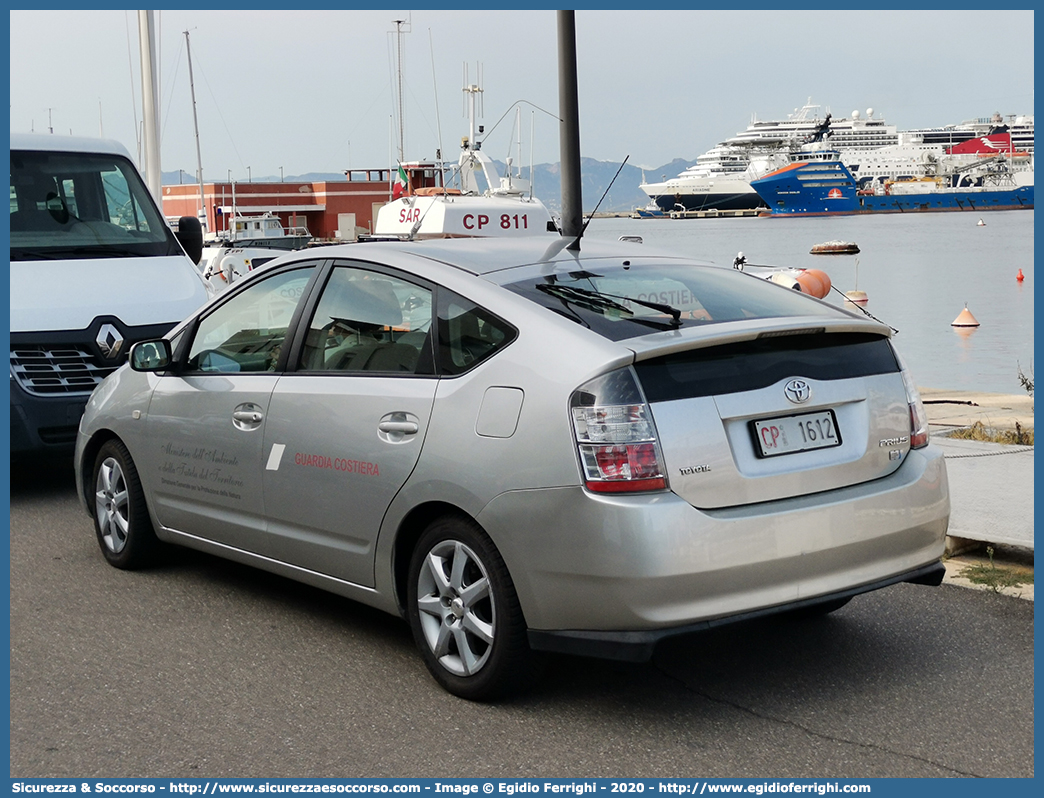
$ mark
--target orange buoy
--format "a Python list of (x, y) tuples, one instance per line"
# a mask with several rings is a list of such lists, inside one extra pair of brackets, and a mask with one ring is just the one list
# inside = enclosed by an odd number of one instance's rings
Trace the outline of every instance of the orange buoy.
[(958, 327), (979, 327), (980, 323), (975, 318), (965, 304), (965, 307), (958, 316), (951, 324), (951, 326)]
[(846, 301), (859, 306), (865, 306), (868, 302), (868, 296), (865, 291), (857, 290), (852, 290), (845, 293)]
[(1024, 275), (1021, 269), (1022, 268), (1020, 268), (1017, 273), (1016, 280), (1020, 283), (1024, 281)]
[(802, 292), (808, 294), (817, 298), (822, 299), (828, 294), (831, 288), (831, 281), (828, 275), (823, 271), (816, 269), (804, 269), (795, 277), (800, 287)]

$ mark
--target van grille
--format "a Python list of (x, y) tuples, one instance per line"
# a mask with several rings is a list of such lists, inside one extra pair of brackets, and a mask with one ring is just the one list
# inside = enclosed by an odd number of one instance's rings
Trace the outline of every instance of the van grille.
[(40, 346), (36, 345), (18, 345), (11, 347), (11, 373), (21, 387), (30, 394), (41, 395), (60, 395), (90, 394), (105, 377), (116, 369), (116, 365), (104, 365), (84, 348), (77, 345)]

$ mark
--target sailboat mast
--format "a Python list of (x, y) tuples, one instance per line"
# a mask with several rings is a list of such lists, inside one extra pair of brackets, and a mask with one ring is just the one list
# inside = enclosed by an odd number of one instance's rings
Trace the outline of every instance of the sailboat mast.
[(205, 200), (200, 147), (196, 102), (194, 90), (194, 82), (189, 33), (187, 29), (184, 33), (186, 40), (186, 50), (190, 83), (190, 92), (191, 96), (197, 160), (197, 179), (199, 187), (199, 207), (196, 211), (205, 234), (208, 227)]

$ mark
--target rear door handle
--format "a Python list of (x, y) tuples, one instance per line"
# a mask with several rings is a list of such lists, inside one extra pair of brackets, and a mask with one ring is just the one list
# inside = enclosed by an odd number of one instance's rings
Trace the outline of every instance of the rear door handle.
[(416, 434), (419, 430), (419, 424), (411, 421), (383, 421), (379, 423), (379, 430), (388, 433)]
[(420, 431), (419, 419), (414, 415), (401, 411), (387, 414), (378, 421), (378, 437), (385, 442), (395, 444), (406, 442)]

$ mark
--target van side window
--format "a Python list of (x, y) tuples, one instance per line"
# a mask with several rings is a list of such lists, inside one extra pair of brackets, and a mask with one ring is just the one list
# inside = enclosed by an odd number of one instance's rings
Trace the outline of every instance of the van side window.
[(292, 317), (315, 270), (315, 265), (305, 268), (286, 271), (256, 282), (216, 308), (201, 320), (189, 349), (186, 369), (192, 372), (213, 373), (267, 372), (275, 371)]
[(517, 331), (506, 322), (488, 311), (449, 291), (440, 291), (438, 318), (439, 344), (438, 349), (438, 362), (440, 373), (454, 375), (466, 372), (512, 342), (517, 336)]

